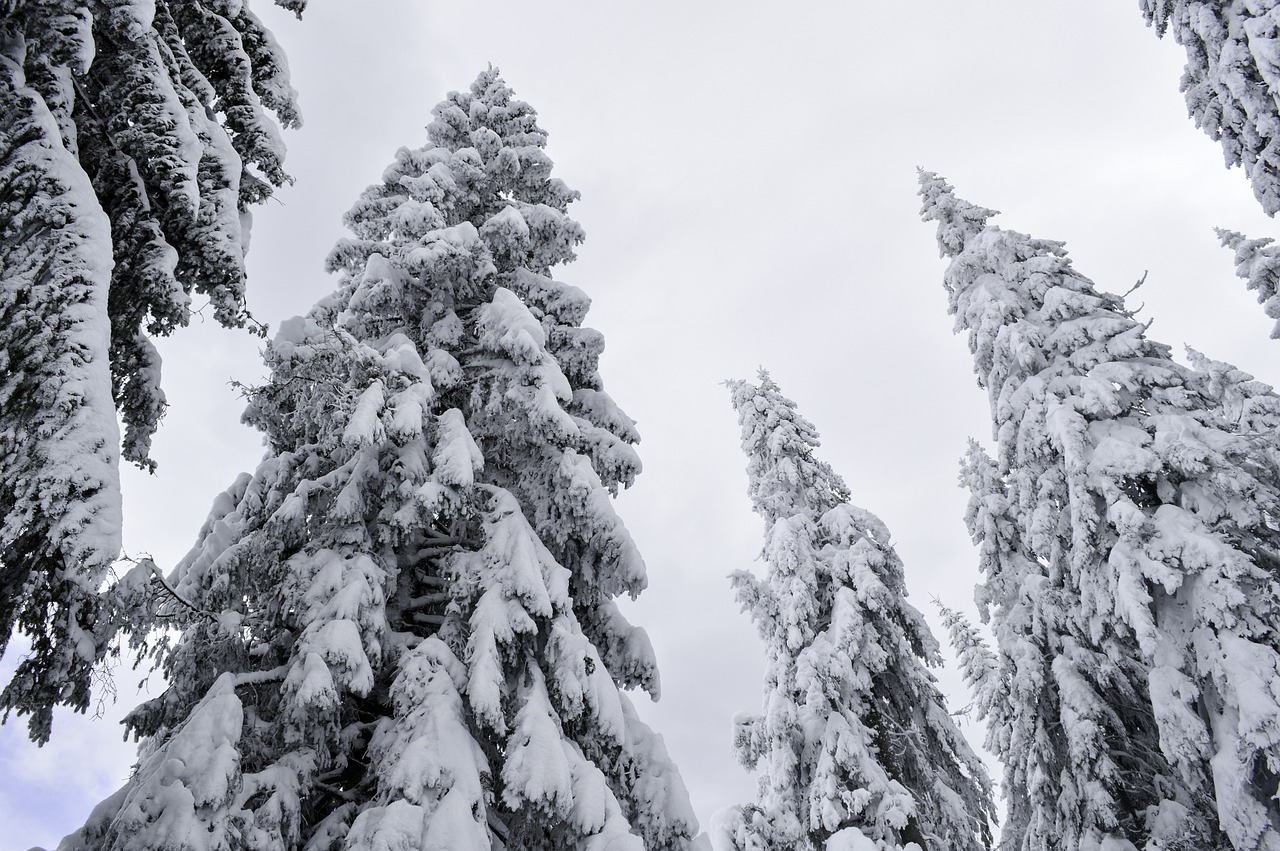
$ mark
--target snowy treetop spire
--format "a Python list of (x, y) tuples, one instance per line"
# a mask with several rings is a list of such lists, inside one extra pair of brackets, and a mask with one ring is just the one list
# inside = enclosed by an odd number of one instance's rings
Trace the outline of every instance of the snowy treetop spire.
[(961, 251), (968, 240), (983, 230), (989, 217), (996, 215), (998, 211), (977, 206), (956, 197), (950, 184), (943, 178), (935, 173), (918, 168), (919, 189), (918, 193), (922, 199), (921, 215), (924, 221), (937, 221), (937, 239), (941, 255), (954, 257)]
[[(429, 139), (437, 146), (455, 151), (484, 142), (491, 133), (502, 141), (503, 146), (516, 150), (528, 147), (545, 148), (547, 133), (537, 125), (535, 111), (526, 102), (516, 99), (496, 68), (491, 66), (479, 75), (466, 92), (450, 91), (446, 100), (432, 108), (434, 119), (427, 127)], [(481, 127), (487, 130), (488, 134), (476, 134)]]
[(742, 764), (762, 771), (756, 802), (732, 810), (722, 827), (727, 846), (745, 851), (810, 851), (852, 848), (979, 850), (989, 841), (990, 786), (982, 766), (952, 722), (927, 666), (938, 663), (938, 646), (919, 612), (906, 602), (904, 570), (882, 521), (848, 502), (848, 488), (834, 471), (814, 457), (818, 433), (763, 370), (757, 383), (727, 381), (740, 424), (753, 507), (765, 520), (764, 579), (742, 570), (731, 576), (740, 601), (751, 616), (766, 644), (767, 660), (763, 714), (738, 716), (735, 745)]
[[(967, 332), (979, 385), (987, 389), (995, 412), (1001, 412), (1012, 403), (1011, 394), (1028, 374), (1059, 372), (1065, 367), (1087, 371), (1114, 358), (1168, 358), (1169, 348), (1144, 337), (1145, 326), (1128, 312), (1119, 296), (1098, 291), (1089, 279), (1075, 271), (1061, 241), (1035, 238), (995, 226), (951, 228), (949, 221), (983, 221), (994, 212), (957, 198), (947, 182), (934, 176), (922, 180), (921, 193), (926, 199), (921, 219), (939, 221), (940, 245), (955, 236), (954, 248), (943, 249), (952, 259), (943, 276), (951, 312), (956, 318), (955, 330)], [(1098, 382), (1092, 382), (1085, 403), (1099, 410), (1113, 403), (1114, 393)], [(935, 196), (933, 188), (941, 185), (946, 189)], [(1066, 376), (1061, 381), (1075, 382)]]
[[(782, 517), (807, 509), (821, 513), (847, 500), (849, 495), (844, 483), (827, 464), (816, 459), (812, 451), (820, 445), (816, 428), (797, 411), (795, 403), (783, 395), (766, 370), (760, 369), (756, 386), (741, 380), (728, 381), (734, 408), (737, 412), (742, 435), (742, 447), (748, 459), (749, 494), (755, 511), (771, 523)], [(794, 504), (795, 499), (817, 499), (814, 505)]]

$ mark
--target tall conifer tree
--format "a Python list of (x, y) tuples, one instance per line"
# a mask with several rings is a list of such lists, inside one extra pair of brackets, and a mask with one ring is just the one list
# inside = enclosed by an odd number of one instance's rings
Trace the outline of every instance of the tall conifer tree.
[[(1271, 431), (1253, 428), (1268, 415), (1267, 391), (1221, 365), (1201, 360), (1199, 370), (1178, 365), (1113, 294), (1102, 293), (1072, 267), (1061, 244), (986, 225), (993, 212), (958, 199), (944, 179), (922, 172), (923, 218), (936, 223), (941, 253), (951, 258), (944, 280), (958, 331), (967, 331), (978, 380), (991, 399), (995, 458), (975, 449), (964, 469), (973, 498), (968, 522), (983, 555), (979, 602), (989, 614), (1010, 696), (1007, 718), (1000, 719), (1011, 817), (1001, 842), (1009, 849), (1230, 848), (1245, 851), (1280, 848), (1280, 815), (1275, 798), (1280, 771), (1280, 532), (1280, 480)], [(1249, 417), (1238, 416), (1241, 402), (1248, 402)]]
[(746, 851), (855, 851), (919, 847), (928, 851), (963, 851), (988, 847), (992, 792), (985, 771), (954, 725), (927, 666), (939, 664), (938, 646), (919, 611), (907, 603), (903, 568), (881, 520), (850, 503), (846, 483), (814, 455), (819, 436), (764, 371), (756, 384), (730, 381), (734, 407), (739, 417), (753, 509), (765, 519), (764, 580), (742, 570), (732, 576), (739, 598), (765, 640), (767, 659), (763, 714), (738, 718), (735, 745), (743, 765), (762, 771), (756, 803), (733, 809), (723, 829), (732, 847)]
[(576, 194), (553, 176), (535, 114), (492, 70), (436, 107), (426, 147), (400, 150), (380, 183), (367, 189), (346, 218), (356, 237), (341, 242), (329, 259), (341, 285), (306, 315), (285, 323), (267, 351), (271, 379), (253, 392), (247, 419), (263, 431), (270, 451), (254, 476), (244, 475), (217, 502), (195, 548), (176, 570), (164, 610), (184, 631), (163, 654), (170, 688), (130, 716), (131, 729), (147, 737), (136, 773), (61, 848), (190, 851), (211, 848), (472, 851), (479, 849), (705, 849), (678, 773), (620, 689), (637, 686), (657, 694), (657, 673), (648, 637), (621, 616), (613, 599), (645, 587), (645, 568), (608, 495), (638, 472), (634, 425), (604, 390), (596, 366), (603, 338), (581, 324), (590, 303), (582, 290), (550, 278), (552, 267), (572, 260), (583, 231), (566, 213)]
[[(282, 167), (284, 149), (270, 111), (287, 127), (299, 121), (282, 51), (245, 0), (8, 0), (0, 9), (0, 352), (0, 653), (17, 628), (30, 639), (31, 649), (0, 696), (0, 713), (30, 714), (29, 731), (38, 742), (49, 737), (52, 705), (87, 708), (91, 670), (120, 624), (97, 594), (119, 549), (121, 515), (117, 467), (121, 456), (148, 469), (151, 437), (165, 408), (159, 356), (150, 339), (187, 325), (193, 293), (208, 299), (216, 319), (226, 326), (245, 326), (244, 259), (251, 207), (288, 179)], [(304, 0), (276, 0), (298, 13)], [(123, 443), (112, 406), (124, 421)]]

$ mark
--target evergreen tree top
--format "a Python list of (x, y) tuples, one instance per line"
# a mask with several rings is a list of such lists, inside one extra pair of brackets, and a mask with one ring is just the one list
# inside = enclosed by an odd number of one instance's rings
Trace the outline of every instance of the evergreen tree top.
[(989, 837), (990, 786), (983, 769), (952, 722), (927, 666), (939, 662), (938, 647), (921, 614), (907, 602), (904, 570), (885, 525), (874, 515), (849, 503), (848, 487), (828, 465), (814, 457), (819, 435), (763, 369), (756, 382), (727, 381), (739, 419), (753, 509), (765, 519), (764, 578), (740, 570), (731, 576), (739, 601), (750, 614), (765, 642), (767, 661), (763, 714), (736, 718), (735, 746), (742, 764), (761, 771), (757, 801), (731, 811), (722, 836), (734, 849), (778, 851), (869, 847), (979, 849)]
[(821, 444), (814, 426), (799, 413), (794, 402), (783, 395), (766, 370), (760, 369), (756, 386), (742, 380), (730, 380), (725, 383), (731, 389), (733, 407), (738, 414), (743, 450), (748, 459), (749, 493), (755, 511), (771, 523), (782, 517), (801, 512), (807, 512), (819, 516), (849, 498), (848, 488), (827, 463), (815, 459), (813, 451)]
[(966, 242), (985, 227), (987, 219), (998, 214), (996, 210), (980, 207), (956, 197), (952, 186), (943, 178), (935, 173), (918, 168), (919, 194), (922, 199), (921, 215), (924, 221), (937, 221), (937, 238), (941, 256), (956, 256), (963, 248)]
[[(1103, 364), (1124, 361), (1124, 373), (1140, 383), (1158, 387), (1180, 382), (1186, 370), (1169, 361), (1169, 347), (1145, 337), (1146, 324), (1138, 321), (1117, 295), (1099, 291), (1092, 281), (1075, 270), (1061, 241), (1038, 238), (984, 223), (993, 212), (957, 198), (947, 181), (925, 172), (921, 176), (922, 220), (938, 220), (938, 239), (944, 255), (953, 258), (944, 275), (950, 311), (956, 318), (956, 331), (967, 331), (978, 383), (988, 391), (999, 420), (1015, 401), (1009, 396), (1029, 374), (1039, 375), (1043, 381), (1053, 381), (1054, 392), (1080, 395), (1079, 404), (1088, 411), (1115, 411), (1127, 396), (1100, 374), (1080, 377)], [(983, 222), (983, 226), (952, 226), (952, 221)]]
[(1061, 244), (990, 226), (966, 232), (943, 276), (958, 330), (967, 330), (978, 382), (990, 395), (995, 455), (972, 448), (963, 478), (973, 492), (967, 521), (980, 550), (984, 581), (977, 594), (998, 643), (999, 674), (975, 655), (969, 678), (1009, 695), (1007, 715), (993, 711), (991, 741), (1004, 760), (1010, 813), (1001, 844), (1008, 849), (1035, 849), (1113, 842), (1118, 847), (1273, 848), (1280, 839), (1274, 820), (1275, 767), (1280, 765), (1280, 701), (1256, 687), (1280, 669), (1280, 611), (1275, 552), (1280, 541), (1280, 472), (1274, 438), (1280, 399), (1246, 374), (1193, 353), (1191, 367), (1173, 361), (1168, 346), (1150, 339), (1121, 297), (1100, 291), (1072, 267)]
[[(498, 68), (491, 66), (481, 73), (465, 92), (451, 91), (446, 99), (432, 109), (433, 120), (427, 127), (429, 139), (433, 145), (454, 151), (474, 145), (480, 154), (487, 157), (493, 153), (493, 136), (501, 146), (516, 149), (532, 147), (545, 148), (548, 134), (537, 125), (537, 114), (528, 103), (514, 98), (514, 93), (505, 83)], [(494, 135), (475, 133), (481, 126)]]

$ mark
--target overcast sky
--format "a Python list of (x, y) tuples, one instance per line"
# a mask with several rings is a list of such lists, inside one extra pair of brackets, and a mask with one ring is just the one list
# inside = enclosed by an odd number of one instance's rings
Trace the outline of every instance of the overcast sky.
[[(1239, 171), (1224, 170), (1220, 148), (1191, 125), (1177, 85), (1185, 55), (1145, 28), (1135, 0), (871, 3), (651, 0), (645, 3), (385, 0), (313, 0), (303, 22), (254, 0), (288, 52), (306, 126), (286, 134), (293, 185), (257, 211), (250, 262), (250, 309), (273, 327), (333, 289), (321, 262), (342, 229), (339, 217), (403, 146), (422, 145), (431, 107), (491, 63), (540, 115), (558, 175), (584, 196), (571, 210), (588, 232), (577, 262), (556, 272), (595, 300), (588, 320), (609, 342), (601, 370), (607, 389), (639, 424), (644, 472), (619, 507), (649, 566), (650, 588), (628, 612), (653, 637), (663, 678), (663, 700), (641, 710), (666, 738), (705, 827), (714, 811), (751, 797), (755, 784), (732, 758), (730, 718), (761, 706), (762, 647), (730, 596), (726, 574), (756, 564), (763, 525), (749, 510), (737, 429), (722, 379), (751, 377), (764, 365), (824, 436), (823, 456), (847, 479), (857, 503), (884, 518), (905, 561), (912, 602), (938, 627), (931, 595), (971, 613), (976, 556), (964, 530), (956, 464), (970, 435), (990, 443), (988, 411), (963, 339), (952, 336), (933, 229), (918, 220), (916, 166), (940, 172), (970, 201), (1003, 211), (996, 224), (1067, 243), (1077, 268), (1104, 289), (1123, 293), (1146, 272), (1147, 283), (1130, 301), (1155, 322), (1149, 335), (1180, 348), (1186, 343), (1276, 384), (1280, 346), (1211, 230), (1215, 224), (1259, 236), (1276, 235)], [(215, 495), (262, 456), (260, 437), (237, 423), (242, 403), (227, 382), (260, 379), (259, 340), (215, 327), (211, 318), (162, 347), (171, 409), (156, 442), (157, 475), (126, 474), (125, 541), (130, 554), (149, 553), (167, 570), (189, 549)], [(21, 721), (0, 728), (0, 846), (54, 845), (126, 778), (135, 751), (121, 741), (116, 719), (138, 701), (135, 672), (116, 671), (120, 701), (98, 720), (58, 715), (50, 746), (30, 746)], [(968, 702), (956, 675), (942, 673), (954, 709)]]

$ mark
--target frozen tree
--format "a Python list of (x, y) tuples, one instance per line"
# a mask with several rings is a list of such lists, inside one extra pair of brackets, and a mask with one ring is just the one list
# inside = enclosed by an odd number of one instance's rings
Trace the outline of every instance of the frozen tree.
[(763, 371), (757, 383), (729, 382), (739, 419), (753, 507), (765, 520), (764, 580), (742, 570), (732, 575), (738, 598), (754, 620), (767, 648), (763, 714), (736, 718), (735, 746), (742, 764), (761, 771), (757, 801), (729, 812), (723, 831), (733, 848), (745, 851), (869, 851), (918, 847), (929, 851), (985, 849), (990, 842), (991, 788), (984, 769), (952, 721), (928, 666), (939, 664), (938, 647), (921, 614), (907, 602), (903, 568), (881, 520), (850, 503), (847, 486), (827, 465), (814, 457), (818, 434)]
[(1274, 396), (1239, 372), (1201, 358), (1196, 369), (1177, 364), (1114, 295), (1100, 292), (1072, 267), (1061, 244), (986, 225), (993, 212), (958, 199), (944, 179), (922, 172), (923, 218), (937, 223), (939, 244), (950, 261), (944, 280), (958, 331), (967, 331), (978, 380), (991, 399), (995, 458), (972, 450), (963, 475), (972, 493), (969, 528), (980, 547), (984, 577), (977, 599), (991, 620), (1000, 669), (1010, 696), (1001, 736), (1011, 814), (1003, 840), (1006, 848), (1280, 848), (1280, 817), (1275, 798), (1280, 770), (1280, 533), (1280, 473), (1274, 449)]
[[(52, 704), (87, 708), (91, 670), (118, 625), (96, 596), (119, 549), (118, 466), (122, 442), (113, 404), (124, 422), (123, 457), (149, 469), (150, 440), (164, 409), (159, 356), (149, 338), (170, 333), (189, 320), (193, 292), (205, 297), (224, 326), (245, 326), (244, 263), (250, 208), (288, 178), (281, 166), (284, 149), (269, 110), (287, 127), (299, 123), (284, 56), (245, 0), (11, 0), (0, 4), (0, 253), (0, 309), (4, 387), (0, 405), (0, 653), (16, 630), (26, 634), (32, 648), (0, 696), (0, 712), (29, 714), (32, 738), (48, 739)], [(301, 0), (278, 0), (279, 4), (300, 13)]]
[(174, 572), (158, 612), (183, 629), (173, 646), (159, 648), (169, 685), (165, 693), (136, 710), (126, 723), (146, 739), (134, 777), (61, 846), (65, 849), (254, 849), (468, 851), (475, 849), (705, 849), (683, 784), (659, 737), (640, 721), (622, 688), (637, 686), (657, 695), (657, 674), (648, 637), (620, 615), (614, 598), (644, 588), (645, 568), (609, 497), (638, 472), (634, 425), (604, 390), (596, 366), (603, 338), (581, 324), (590, 303), (582, 290), (549, 277), (553, 267), (572, 260), (583, 231), (566, 213), (576, 194), (553, 176), (535, 114), (490, 70), (436, 107), (425, 147), (404, 150), (347, 215), (355, 237), (341, 242), (329, 258), (341, 284), (305, 316), (285, 322), (266, 352), (271, 378), (252, 392), (246, 419), (263, 431), (270, 450), (254, 475), (244, 475), (218, 499), (195, 547)]
[(1280, 338), (1280, 259), (1280, 247), (1275, 246), (1270, 238), (1251, 239), (1238, 232), (1222, 229), (1215, 229), (1223, 246), (1234, 251), (1236, 275), (1247, 282), (1248, 289), (1254, 291), (1267, 316), (1277, 321), (1270, 334), (1273, 339)]
[(1207, 135), (1221, 142), (1227, 167), (1241, 166), (1247, 174), (1256, 197), (1266, 213), (1273, 216), (1280, 208), (1280, 6), (1273, 0), (1249, 0), (1227, 4), (1216, 0), (1139, 0), (1145, 19), (1160, 37), (1171, 31), (1176, 42), (1186, 48), (1187, 60), (1181, 83), (1190, 116)]

